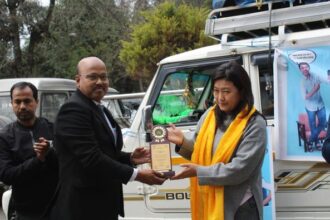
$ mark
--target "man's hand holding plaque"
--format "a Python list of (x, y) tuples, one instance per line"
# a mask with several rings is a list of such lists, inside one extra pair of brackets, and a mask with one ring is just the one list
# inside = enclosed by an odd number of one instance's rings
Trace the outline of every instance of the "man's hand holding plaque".
[(152, 130), (152, 140), (150, 144), (151, 156), (151, 165), (153, 170), (163, 173), (167, 178), (171, 177), (175, 175), (175, 171), (172, 171), (171, 156), (170, 143), (167, 138), (167, 129), (161, 126), (154, 126)]

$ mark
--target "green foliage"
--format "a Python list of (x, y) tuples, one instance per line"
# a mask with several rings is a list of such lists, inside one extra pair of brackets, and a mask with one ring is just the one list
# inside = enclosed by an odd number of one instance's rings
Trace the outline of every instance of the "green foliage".
[(39, 48), (43, 60), (40, 64), (40, 71), (45, 75), (53, 75), (58, 77), (73, 78), (76, 72), (75, 67), (80, 59), (87, 56), (99, 56), (108, 66), (108, 70), (114, 83), (115, 87), (122, 76), (123, 68), (118, 58), (118, 54), (120, 49), (120, 41), (124, 35), (127, 35), (127, 26), (128, 21), (123, 12), (115, 5), (113, 1), (93, 0), (63, 0), (57, 6), (54, 12), (54, 17), (50, 29), (52, 37), (49, 41), (45, 42)]
[(214, 41), (204, 36), (204, 30), (205, 20), (209, 11), (207, 8), (195, 7), (185, 4), (177, 5), (171, 2), (166, 2), (156, 7), (155, 9), (141, 12), (145, 22), (132, 27), (131, 40), (129, 41), (122, 41), (123, 48), (120, 52), (120, 58), (123, 63), (125, 63), (126, 71), (133, 77), (146, 79), (148, 82), (152, 77), (157, 67), (157, 62), (170, 55), (194, 49), (203, 46), (215, 43)]
[[(33, 54), (32, 45), (38, 44), (47, 33), (47, 13), (52, 13), (47, 8), (41, 7), (36, 1), (30, 1), (12, 0), (10, 1), (0, 0), (0, 75), (1, 78), (29, 76), (33, 68), (34, 62), (29, 62), (29, 58), (34, 58)], [(34, 39), (29, 39), (32, 34)]]
[[(113, 86), (121, 92), (131, 92), (144, 89), (141, 81), (131, 80), (125, 68), (136, 78), (145, 80), (146, 86), (155, 70), (157, 62), (166, 56), (206, 45), (210, 42), (203, 34), (204, 24), (207, 12), (207, 8), (201, 8), (208, 0), (173, 0), (171, 4), (164, 0), (56, 0), (55, 7), (43, 7), (33, 0), (28, 1), (16, 0), (0, 0), (0, 78), (11, 77), (56, 77), (73, 78), (75, 74), (75, 68), (78, 61), (84, 56), (97, 56), (104, 60), (108, 66)], [(141, 30), (136, 30), (131, 34), (132, 28)], [(121, 53), (122, 60), (118, 59)], [(141, 10), (146, 11), (140, 14)], [(47, 0), (54, 3), (53, 0)]]

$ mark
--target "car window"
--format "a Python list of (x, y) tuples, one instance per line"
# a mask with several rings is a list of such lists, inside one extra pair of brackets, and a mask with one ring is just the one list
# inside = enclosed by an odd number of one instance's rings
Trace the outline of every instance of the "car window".
[(42, 93), (41, 97), (40, 108), (40, 116), (45, 118), (49, 120), (50, 122), (54, 122), (57, 114), (60, 108), (65, 102), (68, 98), (68, 93), (64, 92), (59, 92), (61, 93)]
[(13, 121), (14, 120), (16, 120), (16, 116), (13, 111), (12, 109), (11, 100), (9, 95), (5, 95), (7, 96), (0, 96), (0, 116), (3, 116), (1, 117), (6, 118)]
[(128, 112), (129, 112), (123, 105), (120, 99), (115, 99), (106, 98), (102, 99), (102, 105), (104, 105), (111, 113), (113, 117), (119, 125), (122, 128), (126, 128), (130, 127), (130, 116)]
[(201, 74), (197, 72), (195, 73), (182, 71), (180, 72), (175, 72), (168, 75), (162, 88), (153, 111), (153, 124), (162, 124), (186, 122), (192, 122), (197, 121), (200, 116), (195, 117), (195, 113), (204, 112), (206, 108), (203, 104), (206, 98), (206, 97), (201, 98), (204, 93), (205, 89), (210, 82), (210, 76)]

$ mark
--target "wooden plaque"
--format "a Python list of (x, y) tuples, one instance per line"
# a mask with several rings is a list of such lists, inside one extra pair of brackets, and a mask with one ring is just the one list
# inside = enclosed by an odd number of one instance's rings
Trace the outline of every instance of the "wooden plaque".
[(174, 175), (175, 173), (172, 169), (171, 158), (171, 154), (170, 143), (167, 138), (167, 131), (165, 127), (159, 126), (155, 126), (152, 130), (152, 142), (150, 143), (151, 157), (151, 165), (153, 170), (160, 172), (162, 172), (165, 176), (170, 177)]

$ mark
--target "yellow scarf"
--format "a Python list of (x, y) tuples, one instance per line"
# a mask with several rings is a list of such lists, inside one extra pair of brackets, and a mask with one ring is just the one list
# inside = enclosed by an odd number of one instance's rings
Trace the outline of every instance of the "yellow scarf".
[[(216, 128), (215, 107), (212, 108), (206, 117), (197, 137), (196, 141), (194, 145), (194, 150), (191, 159), (192, 162), (199, 165), (206, 166), (212, 165), (218, 163), (228, 163), (242, 135), (248, 121), (252, 114), (256, 111), (254, 107), (251, 110), (248, 115), (244, 116), (247, 110), (247, 107), (239, 113), (229, 126), (221, 139), (213, 156), (211, 156)], [(199, 186), (197, 178), (195, 177), (190, 179), (191, 185), (191, 200), (192, 220), (224, 220), (224, 186)]]

